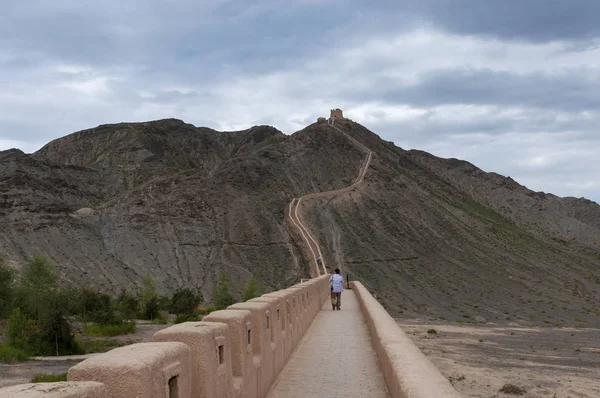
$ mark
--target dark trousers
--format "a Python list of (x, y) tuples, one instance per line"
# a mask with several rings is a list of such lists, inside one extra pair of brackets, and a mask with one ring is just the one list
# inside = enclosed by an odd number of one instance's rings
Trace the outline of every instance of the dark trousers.
[[(341, 307), (341, 292), (336, 292), (338, 293), (331, 292), (331, 299), (332, 307), (333, 309), (337, 308), (339, 311)], [(337, 300), (333, 300), (336, 299), (338, 299)], [(335, 305), (334, 303), (336, 301)]]

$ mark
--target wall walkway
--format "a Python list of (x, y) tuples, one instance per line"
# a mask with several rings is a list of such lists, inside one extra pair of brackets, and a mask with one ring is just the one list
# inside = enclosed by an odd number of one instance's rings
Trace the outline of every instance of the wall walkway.
[(351, 290), (342, 293), (342, 311), (332, 311), (329, 301), (325, 303), (296, 350), (267, 395), (268, 398), (307, 397), (349, 398), (354, 397), (384, 398), (389, 396), (384, 379), (379, 367), (376, 354), (372, 344), (365, 320), (362, 314), (355, 294)]

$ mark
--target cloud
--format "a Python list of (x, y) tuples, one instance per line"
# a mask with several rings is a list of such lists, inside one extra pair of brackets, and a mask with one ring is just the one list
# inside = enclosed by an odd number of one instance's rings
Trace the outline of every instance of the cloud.
[(81, 129), (107, 123), (176, 117), (196, 125), (234, 131), (258, 124), (272, 124), (287, 133), (293, 133), (334, 107), (342, 107), (348, 116), (404, 148), (424, 149), (440, 156), (465, 158), (483, 169), (509, 175), (532, 188), (567, 195), (583, 195), (600, 201), (600, 166), (596, 166), (600, 144), (596, 126), (600, 125), (600, 3), (575, 0), (568, 3), (542, 0), (489, 2), (458, 0), (407, 0), (403, 2), (382, 1), (372, 5), (351, 0), (314, 1), (310, 0), (232, 2), (228, 0), (157, 0), (87, 4), (71, 0), (48, 2), (29, 0), (0, 4), (0, 150), (14, 145), (31, 152), (50, 140)]
[(482, 35), (504, 39), (542, 42), (560, 40), (584, 40), (600, 36), (600, 3), (594, 0), (526, 0), (481, 1), (473, 0), (408, 0), (404, 4), (391, 6), (397, 9), (408, 9), (414, 17), (421, 18), (442, 29), (454, 33), (466, 35)]

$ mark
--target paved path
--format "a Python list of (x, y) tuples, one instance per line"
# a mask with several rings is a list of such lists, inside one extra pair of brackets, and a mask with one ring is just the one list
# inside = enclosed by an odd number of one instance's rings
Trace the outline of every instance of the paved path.
[(306, 397), (325, 397), (330, 398), (367, 397), (372, 398), (389, 397), (365, 321), (354, 293), (347, 290), (342, 295), (342, 311), (332, 311), (330, 301), (326, 302), (268, 393), (267, 398)]

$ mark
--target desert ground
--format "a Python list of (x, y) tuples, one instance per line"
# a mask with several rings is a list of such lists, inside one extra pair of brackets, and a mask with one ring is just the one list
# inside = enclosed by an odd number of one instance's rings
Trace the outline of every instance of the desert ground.
[[(600, 397), (600, 329), (572, 328), (528, 327), (516, 324), (506, 324), (462, 325), (427, 321), (416, 319), (396, 319), (399, 325), (422, 351), (453, 384), (458, 391), (466, 397), (476, 397), (495, 398), (516, 396), (499, 392), (504, 385), (511, 384), (526, 390), (520, 397), (539, 398), (573, 398), (580, 397), (593, 398)], [(427, 333), (432, 328), (438, 333)]]

